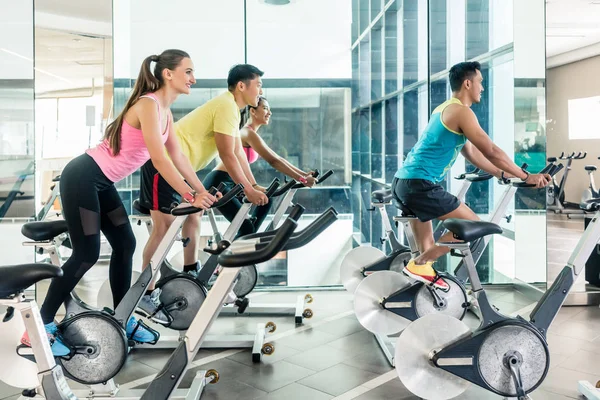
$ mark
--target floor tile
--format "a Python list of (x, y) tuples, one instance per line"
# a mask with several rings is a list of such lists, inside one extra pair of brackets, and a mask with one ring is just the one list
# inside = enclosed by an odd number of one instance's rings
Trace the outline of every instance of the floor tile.
[(561, 367), (586, 373), (593, 375), (596, 374), (600, 374), (600, 358), (598, 354), (590, 352), (586, 350), (578, 350), (561, 363)]
[(335, 366), (301, 380), (298, 383), (305, 385), (334, 396), (340, 395), (351, 389), (377, 377), (379, 375), (343, 364), (339, 364)]
[(550, 370), (546, 378), (540, 387), (540, 389), (557, 394), (577, 398), (578, 395), (577, 382), (581, 380), (586, 380), (594, 384), (600, 377), (600, 371), (595, 375), (583, 373), (579, 371), (568, 369), (561, 367), (557, 367)]
[(270, 393), (264, 397), (261, 397), (261, 400), (305, 400), (309, 399), (314, 400), (328, 400), (334, 397), (309, 387), (297, 383), (293, 383), (282, 388)]
[(280, 344), (297, 350), (304, 351), (311, 349), (317, 346), (331, 342), (337, 339), (337, 336), (321, 331), (314, 329), (309, 329), (290, 336), (275, 340), (275, 345)]
[(160, 369), (153, 368), (147, 365), (140, 362), (128, 359), (124, 366), (114, 379), (117, 384), (123, 384), (148, 376), (157, 373)]
[(333, 335), (339, 338), (345, 336), (364, 330), (362, 326), (358, 321), (354, 315), (350, 315), (352, 316), (347, 317), (321, 325), (315, 328), (316, 330), (325, 332)]
[(345, 360), (343, 363), (360, 369), (378, 374), (383, 374), (393, 369), (390, 365), (388, 360), (382, 350), (375, 351), (371, 350), (360, 352), (357, 356)]
[(368, 331), (364, 330), (344, 337), (336, 340), (329, 343), (329, 345), (338, 349), (351, 352), (351, 353), (356, 354), (360, 351), (363, 351), (361, 346), (368, 345), (372, 345), (377, 346), (376, 340), (373, 334)]
[(250, 385), (266, 392), (271, 392), (284, 387), (299, 380), (315, 373), (314, 371), (283, 361), (272, 364), (258, 364), (248, 372), (237, 375), (236, 380)]
[(569, 321), (569, 323), (562, 324), (553, 331), (556, 335), (571, 337), (572, 338), (590, 341), (600, 337), (600, 329), (597, 325), (593, 325), (588, 322), (590, 321)]
[(354, 400), (419, 400), (419, 398), (406, 389), (399, 379), (396, 378), (379, 386), (355, 398)]
[(310, 350), (301, 352), (285, 359), (288, 362), (315, 371), (321, 371), (335, 365), (353, 356), (345, 351), (327, 345), (323, 345)]

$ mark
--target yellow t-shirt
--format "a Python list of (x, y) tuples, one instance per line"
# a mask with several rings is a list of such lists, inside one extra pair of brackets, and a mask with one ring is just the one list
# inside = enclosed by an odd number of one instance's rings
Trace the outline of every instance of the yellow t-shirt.
[(191, 112), (174, 124), (174, 128), (183, 152), (188, 158), (193, 168), (198, 171), (207, 166), (217, 156), (218, 152), (214, 138), (215, 132), (235, 137), (239, 137), (240, 110), (231, 92), (228, 91), (214, 98)]

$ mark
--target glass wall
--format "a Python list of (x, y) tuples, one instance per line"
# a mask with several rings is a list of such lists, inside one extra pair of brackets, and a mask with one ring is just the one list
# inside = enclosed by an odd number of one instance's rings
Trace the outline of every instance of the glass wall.
[(14, 4), (3, 0), (0, 4), (3, 10), (12, 10), (8, 12), (3, 12), (0, 18), (0, 213), (0, 220), (28, 219), (34, 215), (34, 139), (34, 120), (33, 9), (33, 1), (25, 1)]
[[(485, 88), (481, 102), (472, 107), (482, 127), (491, 138), (519, 164), (527, 162), (530, 171), (536, 172), (545, 166), (544, 97), (544, 79), (524, 79), (515, 72), (513, 1), (487, 0), (389, 0), (382, 3), (378, 0), (371, 0), (371, 7), (364, 6), (368, 1), (354, 3), (353, 12), (353, 29), (352, 64), (353, 68), (352, 97), (352, 143), (353, 199), (357, 200), (353, 205), (355, 245), (368, 244), (381, 248), (382, 227), (379, 214), (369, 212), (371, 191), (389, 186), (395, 173), (427, 124), (432, 110), (451, 96), (447, 73), (451, 66), (461, 61), (474, 60), (481, 62)], [(487, 283), (508, 282), (515, 278), (515, 255), (514, 232), (515, 221), (544, 208), (542, 191), (520, 189), (505, 214), (514, 216), (501, 221), (506, 234), (492, 240), (478, 266), (483, 281)], [(472, 185), (464, 201), (483, 219), (490, 219), (506, 188), (492, 180)], [(443, 183), (450, 192), (457, 193), (462, 183), (452, 178), (472, 167), (461, 155)], [(438, 269), (448, 270), (458, 262), (449, 258), (439, 260)]]
[[(306, 224), (331, 205), (339, 212), (339, 221), (315, 242), (300, 250), (290, 252), (260, 267), (260, 284), (267, 285), (302, 286), (339, 284), (338, 269), (342, 254), (350, 248), (352, 203), (350, 185), (350, 127), (351, 40), (350, 33), (351, 4), (346, 0), (319, 1), (308, 0), (277, 7), (260, 1), (231, 0), (226, 2), (184, 2), (187, 16), (181, 16), (180, 8), (172, 7), (157, 15), (146, 0), (128, 0), (114, 3), (115, 86), (114, 99), (114, 114), (120, 112), (128, 97), (142, 61), (148, 54), (155, 54), (167, 48), (180, 48), (188, 52), (194, 62), (197, 82), (189, 96), (180, 96), (171, 108), (176, 121), (197, 107), (226, 90), (226, 75), (233, 65), (248, 62), (263, 70), (263, 91), (271, 106), (272, 115), (270, 124), (260, 128), (260, 135), (272, 149), (303, 170), (335, 171), (325, 184), (310, 190), (299, 190), (293, 199), (306, 208), (301, 224)], [(118, 187), (125, 204), (131, 211), (131, 203), (139, 194), (139, 173), (134, 173), (131, 177), (119, 183)], [(265, 161), (261, 159), (252, 165), (252, 170), (259, 183), (265, 186), (275, 177), (285, 179)], [(199, 173), (202, 177), (216, 165), (216, 160)], [(168, 31), (155, 29), (157, 25), (172, 26)], [(379, 153), (380, 172), (383, 164)]]

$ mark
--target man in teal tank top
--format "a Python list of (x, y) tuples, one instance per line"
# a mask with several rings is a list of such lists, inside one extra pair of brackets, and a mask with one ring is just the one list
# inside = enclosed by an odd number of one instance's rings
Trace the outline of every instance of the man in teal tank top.
[[(448, 74), (453, 96), (434, 110), (427, 126), (416, 144), (408, 154), (402, 166), (397, 172), (392, 183), (393, 194), (402, 209), (416, 215), (418, 219), (411, 223), (421, 255), (410, 261), (404, 269), (404, 273), (413, 278), (442, 290), (449, 290), (448, 284), (438, 276), (432, 265), (437, 258), (449, 252), (449, 247), (435, 246), (431, 220), (436, 219), (442, 220), (453, 218), (479, 220), (476, 214), (467, 206), (443, 188), (440, 184), (460, 153), (475, 166), (499, 178), (503, 173), (505, 177), (517, 177), (539, 188), (545, 187), (552, 179), (546, 174), (530, 174), (520, 168), (508, 157), (504, 151), (494, 144), (479, 124), (477, 118), (470, 107), (474, 103), (479, 103), (483, 90), (481, 68), (479, 62), (463, 62), (453, 66)], [(452, 234), (448, 233), (440, 238), (440, 242), (454, 241)]]

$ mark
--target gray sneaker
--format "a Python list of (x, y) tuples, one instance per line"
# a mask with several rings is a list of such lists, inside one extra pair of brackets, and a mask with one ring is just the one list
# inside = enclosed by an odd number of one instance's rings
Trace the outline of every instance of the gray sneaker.
[[(142, 315), (148, 317), (153, 314), (160, 305), (161, 304), (159, 298), (161, 291), (160, 289), (156, 289), (149, 295), (144, 295), (141, 299), (138, 305), (138, 311), (142, 311)], [(168, 323), (168, 319), (164, 312), (161, 310), (151, 317), (152, 320), (159, 323)]]

